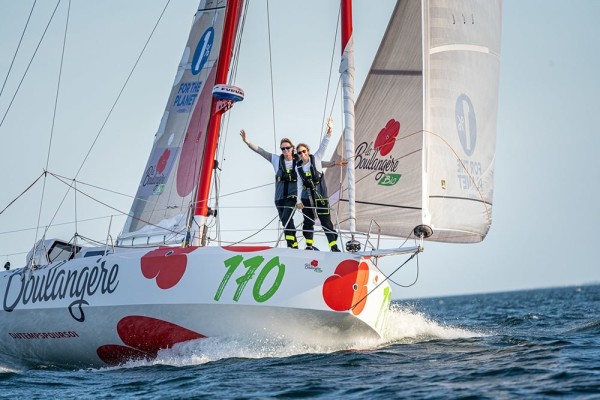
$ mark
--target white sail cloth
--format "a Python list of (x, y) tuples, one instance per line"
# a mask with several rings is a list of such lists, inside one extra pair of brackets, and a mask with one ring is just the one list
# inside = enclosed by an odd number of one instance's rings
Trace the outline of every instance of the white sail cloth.
[[(356, 104), (355, 152), (356, 210), (356, 230), (366, 232), (373, 220), (380, 226), (382, 234), (397, 237), (409, 237), (416, 226), (426, 225), (432, 228), (434, 234), (428, 239), (449, 242), (475, 242), (483, 240), (490, 227), (493, 187), (501, 22), (501, 3), (497, 1), (425, 0), (419, 1), (398, 1), (386, 32)], [(347, 185), (341, 173), (332, 170), (327, 175), (331, 201), (338, 209), (337, 215), (343, 223), (347, 214)], [(343, 157), (343, 145), (340, 141), (333, 158)]]

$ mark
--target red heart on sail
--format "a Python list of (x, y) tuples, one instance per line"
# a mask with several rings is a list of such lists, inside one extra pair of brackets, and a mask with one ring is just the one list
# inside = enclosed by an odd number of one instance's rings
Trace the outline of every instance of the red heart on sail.
[(167, 163), (171, 153), (171, 151), (167, 148), (160, 157), (158, 161), (157, 160), (156, 171), (160, 174), (162, 174), (165, 169), (167, 165)]
[(187, 254), (194, 250), (196, 247), (176, 248), (165, 247), (154, 250), (148, 253), (141, 258), (141, 267), (142, 273), (146, 278), (151, 279), (156, 278), (156, 282), (159, 288), (164, 289), (168, 289), (176, 285), (184, 275), (187, 265)]
[(374, 146), (375, 150), (379, 150), (380, 155), (385, 156), (390, 153), (394, 146), (396, 138), (399, 132), (400, 128), (400, 122), (390, 118), (385, 127), (380, 131), (375, 141)]
[(169, 322), (149, 317), (141, 316), (129, 316), (120, 320), (117, 326), (117, 333), (126, 346), (114, 344), (100, 346), (97, 350), (97, 354), (104, 363), (111, 365), (118, 365), (133, 360), (152, 359), (156, 357), (159, 350), (170, 348), (175, 344), (191, 340), (205, 338), (206, 336)]
[(327, 278), (323, 285), (323, 297), (327, 305), (332, 309), (336, 311), (344, 311), (353, 307), (352, 311), (354, 315), (360, 314), (366, 304), (367, 289), (366, 285), (368, 281), (369, 270), (367, 265), (354, 260), (343, 260), (336, 268), (333, 275)]

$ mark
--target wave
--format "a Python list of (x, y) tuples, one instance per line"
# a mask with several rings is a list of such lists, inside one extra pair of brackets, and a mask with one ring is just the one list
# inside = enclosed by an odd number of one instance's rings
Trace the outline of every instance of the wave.
[(308, 337), (289, 337), (285, 336), (271, 337), (252, 335), (241, 337), (221, 337), (199, 339), (177, 344), (173, 348), (161, 350), (154, 361), (133, 361), (117, 368), (132, 368), (155, 365), (184, 366), (198, 365), (221, 360), (235, 359), (285, 358), (307, 354), (326, 354), (351, 351), (366, 351), (378, 349), (396, 343), (415, 343), (435, 339), (441, 339), (448, 340), (486, 336), (482, 333), (434, 321), (422, 313), (393, 304), (388, 317), (388, 321), (384, 337), (379, 339), (368, 338), (357, 336), (350, 340), (334, 342), (324, 340), (318, 332), (314, 332)]
[(600, 332), (600, 319), (598, 319), (587, 323), (580, 326), (575, 327), (568, 330), (564, 333), (574, 333), (595, 332)]
[(436, 339), (444, 339), (448, 340), (466, 338), (482, 337), (487, 335), (482, 333), (463, 328), (452, 326), (445, 323), (436, 322), (425, 315), (425, 314), (397, 304), (393, 304), (390, 313), (385, 334), (386, 340), (393, 342), (407, 342), (412, 343), (420, 341)]

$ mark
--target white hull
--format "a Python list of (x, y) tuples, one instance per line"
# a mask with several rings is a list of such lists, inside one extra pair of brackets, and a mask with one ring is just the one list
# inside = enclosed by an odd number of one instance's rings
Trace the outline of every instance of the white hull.
[(208, 337), (236, 337), (253, 335), (297, 338), (311, 338), (317, 331), (321, 342), (337, 342), (359, 337), (381, 337), (391, 298), (391, 290), (384, 277), (369, 260), (346, 253), (315, 252), (274, 248), (249, 248), (193, 247), (189, 248), (130, 249), (106, 256), (80, 258), (31, 270), (27, 268), (3, 272), (0, 278), (0, 297), (3, 301), (3, 310), (0, 315), (0, 353), (26, 365), (102, 366), (121, 363), (134, 358), (153, 358), (160, 349), (169, 348), (180, 342)]

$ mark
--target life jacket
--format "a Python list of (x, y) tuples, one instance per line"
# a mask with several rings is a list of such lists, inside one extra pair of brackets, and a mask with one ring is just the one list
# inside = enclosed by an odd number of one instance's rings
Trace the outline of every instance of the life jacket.
[(298, 178), (298, 174), (293, 166), (295, 165), (298, 159), (297, 153), (296, 155), (294, 152), (292, 162), (292, 168), (286, 168), (285, 163), (285, 159), (283, 155), (279, 155), (279, 167), (276, 173), (276, 200), (278, 200), (277, 193), (282, 191), (282, 198), (284, 199), (290, 196), (296, 196), (296, 183)]
[(315, 160), (314, 155), (310, 154), (310, 167), (308, 171), (304, 171), (302, 168), (302, 163), (300, 159), (297, 163), (298, 167), (303, 184), (304, 188), (311, 190), (315, 190), (319, 185), (323, 176), (323, 173), (318, 171), (315, 166)]

